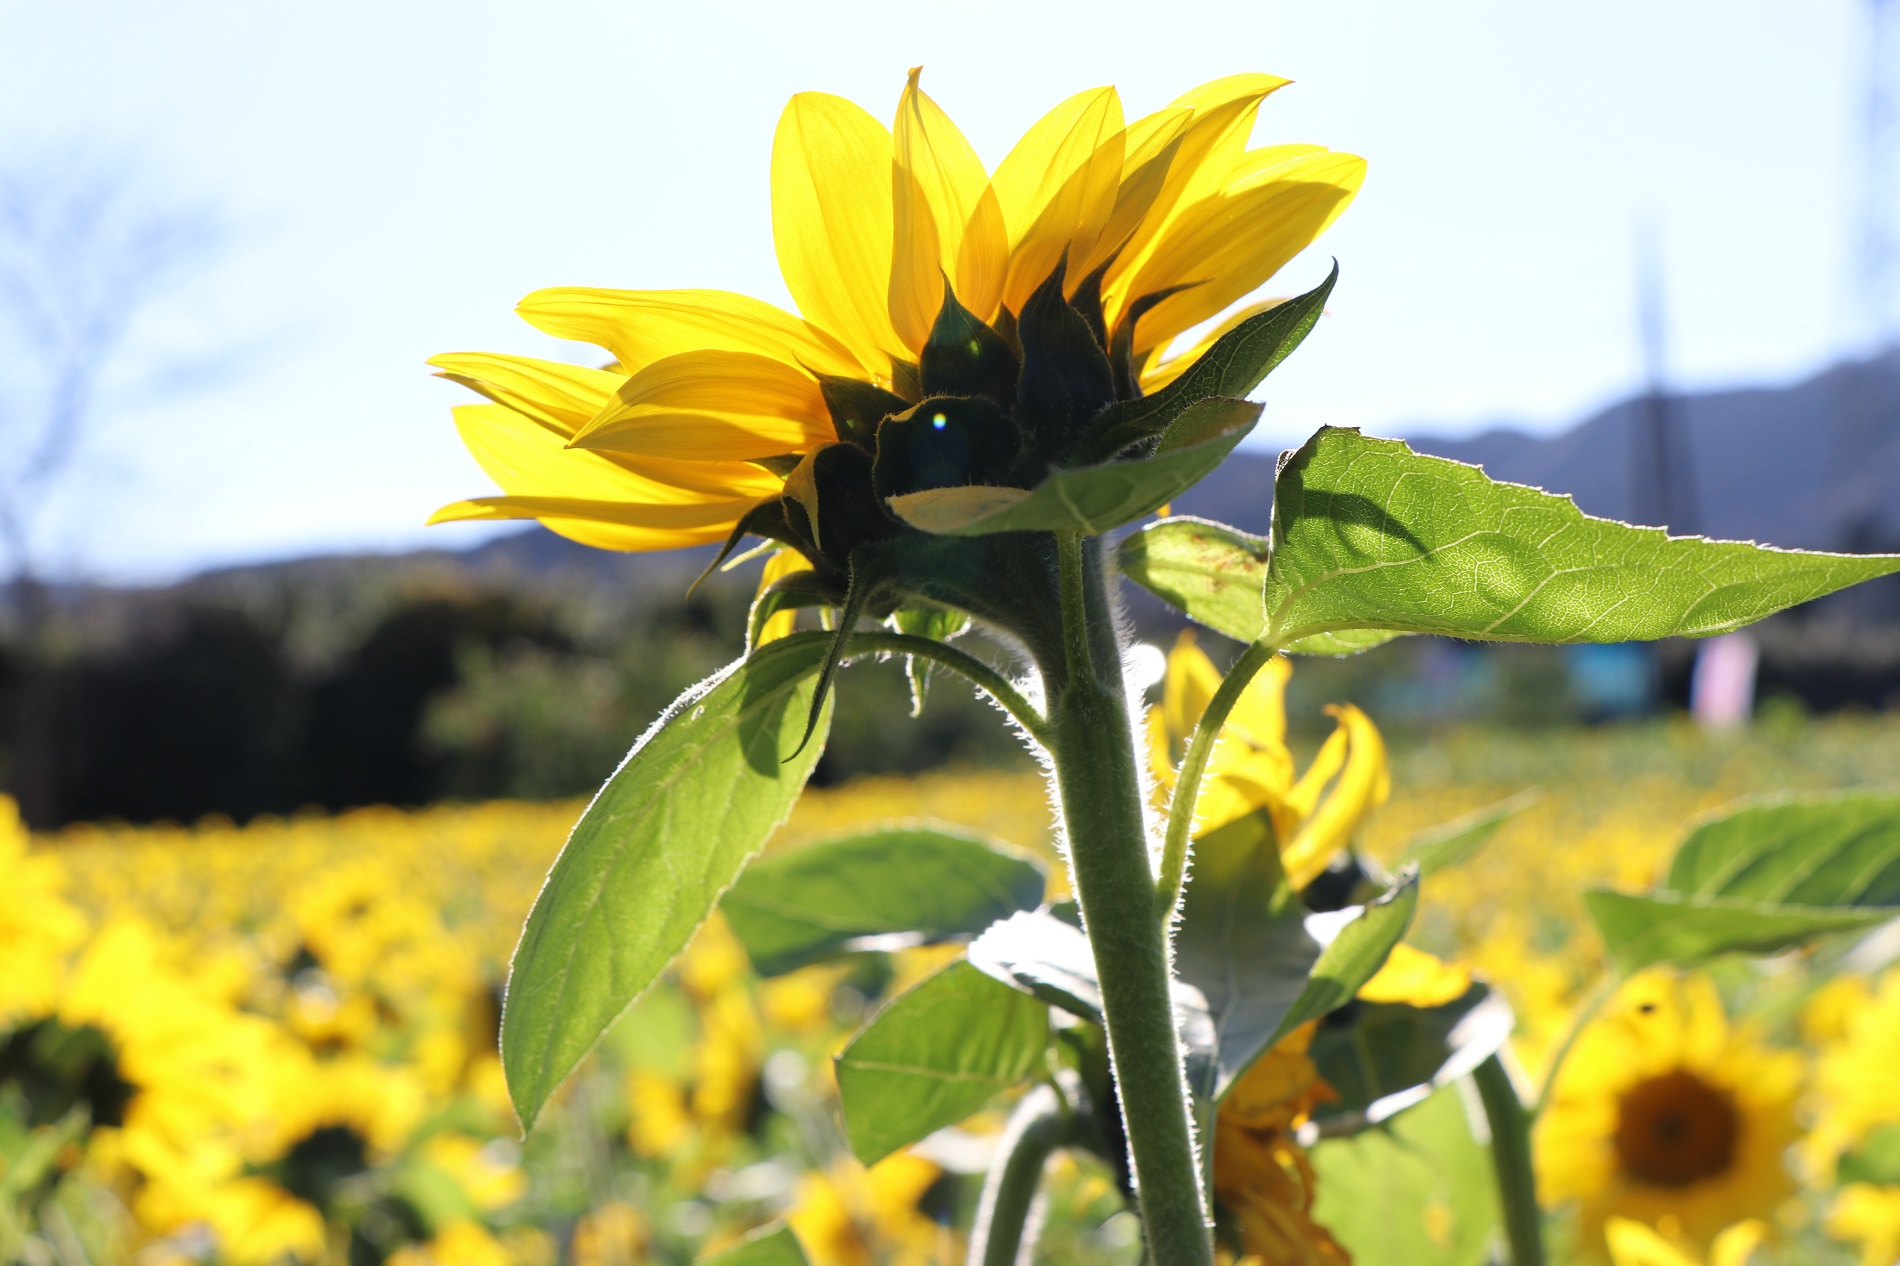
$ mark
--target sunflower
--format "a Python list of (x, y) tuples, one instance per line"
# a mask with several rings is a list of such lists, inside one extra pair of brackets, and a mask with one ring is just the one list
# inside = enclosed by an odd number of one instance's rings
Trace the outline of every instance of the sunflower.
[[(1612, 1217), (1605, 1225), (1607, 1244), (1614, 1266), (1703, 1266), (1702, 1259), (1687, 1252), (1674, 1240), (1641, 1223)], [(1758, 1220), (1748, 1220), (1726, 1228), (1715, 1237), (1706, 1260), (1708, 1266), (1745, 1266), (1767, 1234), (1767, 1227)]]
[(7, 883), (0, 886), (0, 1027), (19, 1016), (45, 1013), (53, 1008), (67, 955), (85, 939), (87, 919), (61, 896), (62, 874), (57, 859), (31, 855), (27, 833), (12, 798), (0, 794), (0, 874), (7, 875)]
[[(776, 583), (841, 606), (853, 594), (879, 616), (905, 601), (888, 575), (900, 555), (913, 577), (929, 563), (891, 543), (919, 536), (885, 508), (892, 495), (958, 485), (1035, 486), (1052, 465), (1105, 460), (1155, 437), (1091, 432), (1104, 408), (1173, 382), (1218, 336), (1271, 304), (1236, 308), (1342, 213), (1363, 181), (1363, 160), (1307, 144), (1247, 148), (1260, 103), (1288, 81), (1255, 73), (1216, 80), (1131, 123), (1113, 87), (1085, 90), (1054, 106), (991, 171), (911, 71), (889, 128), (852, 102), (815, 91), (792, 97), (777, 127), (771, 161), (772, 237), (798, 316), (748, 296), (709, 290), (632, 291), (569, 287), (533, 292), (517, 311), (543, 333), (602, 346), (613, 359), (600, 369), (484, 352), (441, 355), (429, 363), (490, 401), (457, 408), (454, 421), (468, 449), (504, 492), (444, 506), (431, 521), (531, 519), (589, 546), (647, 551), (764, 536), (800, 553), (816, 574)], [(967, 583), (951, 606), (981, 614), (991, 585)], [(986, 547), (970, 543), (943, 574), (966, 577)], [(1221, 316), (1210, 337), (1168, 354), (1193, 329)]]
[[(1804, 1147), (1812, 1168), (1822, 1174), (1832, 1174), (1843, 1153), (1866, 1142), (1875, 1132), (1900, 1128), (1900, 1090), (1891, 1074), (1894, 1052), (1900, 1049), (1900, 969), (1890, 969), (1875, 981), (1856, 975), (1840, 976), (1816, 992), (1803, 1013), (1803, 1033), (1818, 1050), (1815, 1079), (1818, 1114)], [(1886, 1266), (1900, 1256), (1900, 1187), (1849, 1182), (1835, 1195), (1825, 1226), (1831, 1236), (1858, 1244), (1865, 1263)]]
[(1546, 1205), (1576, 1202), (1582, 1251), (1599, 1259), (1606, 1255), (1606, 1224), (1614, 1217), (1666, 1229), (1690, 1251), (1706, 1251), (1723, 1228), (1771, 1210), (1794, 1189), (1783, 1155), (1796, 1138), (1795, 1107), (1803, 1076), (1800, 1056), (1766, 1047), (1749, 1029), (1730, 1026), (1713, 985), (1706, 977), (1652, 970), (1633, 977), (1582, 1035), (1562, 1066), (1548, 1106), (1539, 1118), (1535, 1143), (1541, 1194)]
[(1225, 1223), (1244, 1258), (1291, 1266), (1325, 1266), (1350, 1262), (1349, 1254), (1311, 1217), (1316, 1177), (1295, 1133), (1316, 1106), (1335, 1097), (1307, 1053), (1317, 1021), (1303, 1025), (1268, 1051), (1236, 1082), (1222, 1103), (1215, 1125), (1214, 1192)]
[[(1294, 761), (1286, 743), (1285, 688), (1292, 672), (1289, 659), (1278, 655), (1256, 675), (1229, 715), (1212, 755), (1196, 805), (1197, 835), (1226, 830), (1268, 831), (1279, 844), (1283, 866), (1296, 889), (1303, 889), (1323, 872), (1368, 816), (1390, 793), (1390, 777), (1383, 740), (1370, 718), (1352, 704), (1330, 707), (1337, 725), (1303, 775), (1295, 777)], [(1159, 795), (1171, 794), (1176, 776), (1174, 757), (1186, 743), (1223, 678), (1185, 630), (1168, 656), (1162, 705), (1149, 711), (1150, 759)]]

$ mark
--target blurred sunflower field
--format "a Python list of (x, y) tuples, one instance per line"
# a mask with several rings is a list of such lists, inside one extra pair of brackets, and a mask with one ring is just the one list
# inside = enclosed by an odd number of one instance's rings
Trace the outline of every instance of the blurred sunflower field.
[[(868, 1168), (851, 1159), (831, 1061), (866, 1015), (959, 952), (955, 945), (875, 949), (763, 980), (724, 920), (709, 922), (668, 976), (618, 1024), (525, 1143), (512, 1115), (496, 1051), (498, 1001), (516, 931), (580, 804), (496, 803), (183, 826), (80, 826), (30, 840), (6, 807), (0, 842), (0, 1255), (23, 1262), (585, 1263), (688, 1262), (781, 1215), (822, 1266), (956, 1262), (1007, 1102)], [(1457, 729), (1391, 753), (1391, 796), (1360, 833), (1367, 855), (1390, 858), (1436, 826), (1505, 801), (1514, 813), (1432, 876), (1399, 969), (1498, 986), (1515, 1011), (1514, 1062), (1533, 1089), (1567, 1046), (1534, 1135), (1537, 1182), (1574, 1260), (1652, 1266), (1707, 1262), (1892, 1264), (1900, 1250), (1900, 1099), (1889, 1070), (1900, 1044), (1900, 945), (1883, 932), (1766, 959), (1721, 959), (1707, 971), (1638, 970), (1613, 992), (1579, 894), (1592, 885), (1646, 887), (1699, 814), (1761, 792), (1879, 785), (1900, 760), (1900, 727), (1882, 719), (1770, 717), (1747, 734), (1709, 735), (1679, 722), (1543, 734)], [(1259, 1066), (1302, 1080), (1260, 1161), (1304, 1189), (1322, 1235), (1301, 1238), (1306, 1261), (1485, 1261), (1497, 1216), (1496, 1196), (1423, 1160), (1422, 1139), (1483, 1151), (1481, 1122), (1451, 1085), (1377, 1129), (1338, 1137), (1304, 1117), (1332, 1091), (1297, 1049)], [(1033, 773), (867, 779), (807, 794), (771, 846), (784, 851), (893, 820), (944, 819), (1047, 859), (1052, 838), (1045, 788)], [(1067, 1154), (1053, 1163), (1038, 1261), (1136, 1262), (1140, 1235), (1111, 1167)], [(1383, 1218), (1349, 1217), (1349, 1193), (1376, 1182), (1386, 1198)]]

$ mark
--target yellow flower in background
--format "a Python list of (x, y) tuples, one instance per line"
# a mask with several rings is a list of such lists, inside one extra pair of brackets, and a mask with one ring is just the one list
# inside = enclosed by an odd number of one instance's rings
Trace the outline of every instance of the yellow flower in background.
[(446, 1225), (424, 1244), (404, 1247), (387, 1258), (386, 1266), (512, 1266), (519, 1260), (518, 1256), (480, 1224), (467, 1220), (457, 1220)]
[(56, 859), (30, 854), (27, 834), (13, 799), (0, 794), (0, 874), (7, 878), (0, 886), (0, 1027), (20, 1016), (48, 1013), (54, 1006), (67, 954), (87, 936), (86, 917), (61, 896), (63, 874)]
[(898, 1152), (867, 1169), (852, 1159), (841, 1159), (825, 1171), (811, 1171), (800, 1179), (797, 1202), (787, 1219), (814, 1266), (872, 1266), (877, 1262), (894, 1266), (932, 1266), (941, 1259), (942, 1228), (918, 1208), (920, 1200), (942, 1173), (936, 1164), (907, 1152)]
[(1311, 1219), (1316, 1179), (1305, 1150), (1294, 1136), (1316, 1105), (1335, 1097), (1307, 1054), (1317, 1021), (1305, 1024), (1267, 1051), (1231, 1088), (1216, 1119), (1213, 1186), (1216, 1199), (1235, 1222), (1245, 1260), (1256, 1257), (1275, 1266), (1326, 1266), (1351, 1260), (1327, 1230)]
[(874, 454), (880, 421), (919, 402), (918, 360), (948, 292), (976, 320), (1008, 331), (1034, 291), (1064, 268), (1064, 293), (1099, 315), (1098, 340), (1121, 349), (1131, 377), (1150, 390), (1181, 372), (1206, 344), (1163, 359), (1177, 337), (1226, 311), (1260, 287), (1342, 213), (1363, 180), (1364, 161), (1307, 144), (1247, 148), (1260, 103), (1288, 81), (1254, 73), (1212, 81), (1130, 122), (1113, 87), (1090, 89), (1059, 103), (1031, 128), (992, 172), (911, 72), (889, 127), (846, 99), (812, 91), (792, 97), (778, 123), (771, 163), (773, 237), (781, 270), (800, 316), (744, 295), (708, 290), (547, 289), (527, 296), (517, 311), (541, 332), (604, 347), (613, 360), (601, 370), (506, 355), (457, 352), (430, 363), (492, 402), (458, 407), (454, 419), (467, 447), (504, 493), (444, 506), (432, 521), (532, 519), (586, 544), (622, 550), (664, 549), (727, 540), (753, 510), (786, 494), (815, 506), (813, 455), (842, 446)]
[(1407, 944), (1401, 943), (1394, 946), (1384, 965), (1357, 993), (1358, 999), (1378, 1003), (1403, 1003), (1420, 1007), (1440, 1006), (1461, 998), (1471, 987), (1474, 975), (1468, 966), (1447, 962)]
[(1614, 1266), (1746, 1266), (1756, 1249), (1766, 1237), (1767, 1227), (1759, 1221), (1750, 1220), (1727, 1227), (1715, 1237), (1706, 1260), (1685, 1250), (1677, 1243), (1642, 1223), (1620, 1218), (1610, 1218), (1605, 1227), (1607, 1246)]
[(1900, 1259), (1900, 1187), (1857, 1183), (1844, 1186), (1834, 1200), (1825, 1220), (1825, 1229), (1833, 1238), (1855, 1244), (1860, 1251), (1862, 1266), (1891, 1266)]
[(1632, 978), (1580, 1037), (1564, 1065), (1536, 1129), (1535, 1146), (1541, 1198), (1551, 1207), (1576, 1202), (1582, 1251), (1599, 1259), (1607, 1253), (1606, 1226), (1613, 1217), (1665, 1228), (1691, 1252), (1705, 1252), (1727, 1226), (1771, 1212), (1795, 1188), (1784, 1155), (1798, 1135), (1794, 1111), (1804, 1075), (1800, 1055), (1766, 1047), (1748, 1026), (1731, 1026), (1713, 984), (1705, 977), (1652, 970)]
[(570, 1245), (569, 1260), (576, 1266), (623, 1266), (644, 1261), (651, 1234), (650, 1222), (641, 1211), (621, 1202), (610, 1202), (599, 1207), (578, 1222)]
[[(1296, 890), (1318, 877), (1390, 792), (1390, 775), (1384, 742), (1369, 717), (1350, 703), (1327, 708), (1337, 724), (1306, 771), (1296, 778), (1293, 759), (1286, 743), (1285, 689), (1292, 670), (1288, 658), (1278, 655), (1257, 674), (1231, 711), (1211, 758), (1196, 806), (1197, 836), (1246, 824), (1278, 841), (1283, 866)], [(1151, 766), (1161, 793), (1173, 792), (1176, 756), (1192, 734), (1223, 677), (1185, 630), (1167, 657), (1163, 704), (1149, 713)]]
[(1900, 1088), (1892, 1071), (1900, 1047), (1900, 968), (1891, 968), (1875, 982), (1859, 976), (1840, 976), (1816, 992), (1803, 1013), (1803, 1031), (1818, 1050), (1814, 1078), (1819, 1110), (1805, 1147), (1812, 1167), (1830, 1175), (1840, 1155), (1880, 1127), (1900, 1125)]

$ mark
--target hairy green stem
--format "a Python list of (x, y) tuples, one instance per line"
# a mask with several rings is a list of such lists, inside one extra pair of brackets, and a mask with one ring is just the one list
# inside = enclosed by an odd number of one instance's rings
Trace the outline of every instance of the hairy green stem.
[(1030, 1259), (1035, 1242), (1029, 1224), (1048, 1156), (1068, 1140), (1072, 1113), (1055, 1086), (1045, 1084), (1032, 1088), (1016, 1105), (999, 1142), (997, 1159), (988, 1173), (975, 1219), (966, 1260), (968, 1266), (1015, 1266)]
[(1132, 730), (1119, 655), (1111, 653), (1110, 608), (1099, 560), (1090, 560), (1080, 534), (1058, 534), (1066, 664), (1053, 693), (1049, 743), (1063, 817), (1072, 881), (1097, 969), (1110, 1055), (1151, 1262), (1156, 1266), (1213, 1266), (1208, 1214), (1199, 1178), (1182, 1053), (1173, 1011), (1166, 930), (1154, 916), (1154, 886)]
[(1499, 1054), (1486, 1059), (1472, 1074), (1490, 1126), (1491, 1150), (1509, 1253), (1509, 1266), (1543, 1266), (1542, 1214), (1537, 1201), (1530, 1138), (1530, 1119), (1514, 1081)]
[(1179, 768), (1167, 820), (1156, 895), (1164, 924), (1171, 922), (1184, 885), (1193, 820), (1200, 785), (1220, 731), (1236, 703), (1258, 672), (1272, 660), (1278, 649), (1277, 644), (1264, 639), (1250, 644), (1225, 676), (1197, 724)]
[(965, 651), (936, 640), (909, 634), (865, 631), (853, 633), (847, 654), (852, 656), (869, 653), (899, 653), (928, 659), (962, 676), (996, 700), (1037, 742), (1046, 744), (1047, 720), (999, 670)]

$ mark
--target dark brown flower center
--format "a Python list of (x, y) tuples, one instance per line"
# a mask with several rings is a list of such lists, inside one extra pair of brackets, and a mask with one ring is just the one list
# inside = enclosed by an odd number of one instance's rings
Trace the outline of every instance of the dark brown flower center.
[(1731, 1096), (1688, 1071), (1679, 1069), (1639, 1083), (1623, 1095), (1619, 1103), (1614, 1145), (1621, 1168), (1636, 1179), (1655, 1186), (1681, 1188), (1723, 1174), (1733, 1162), (1741, 1122)]

